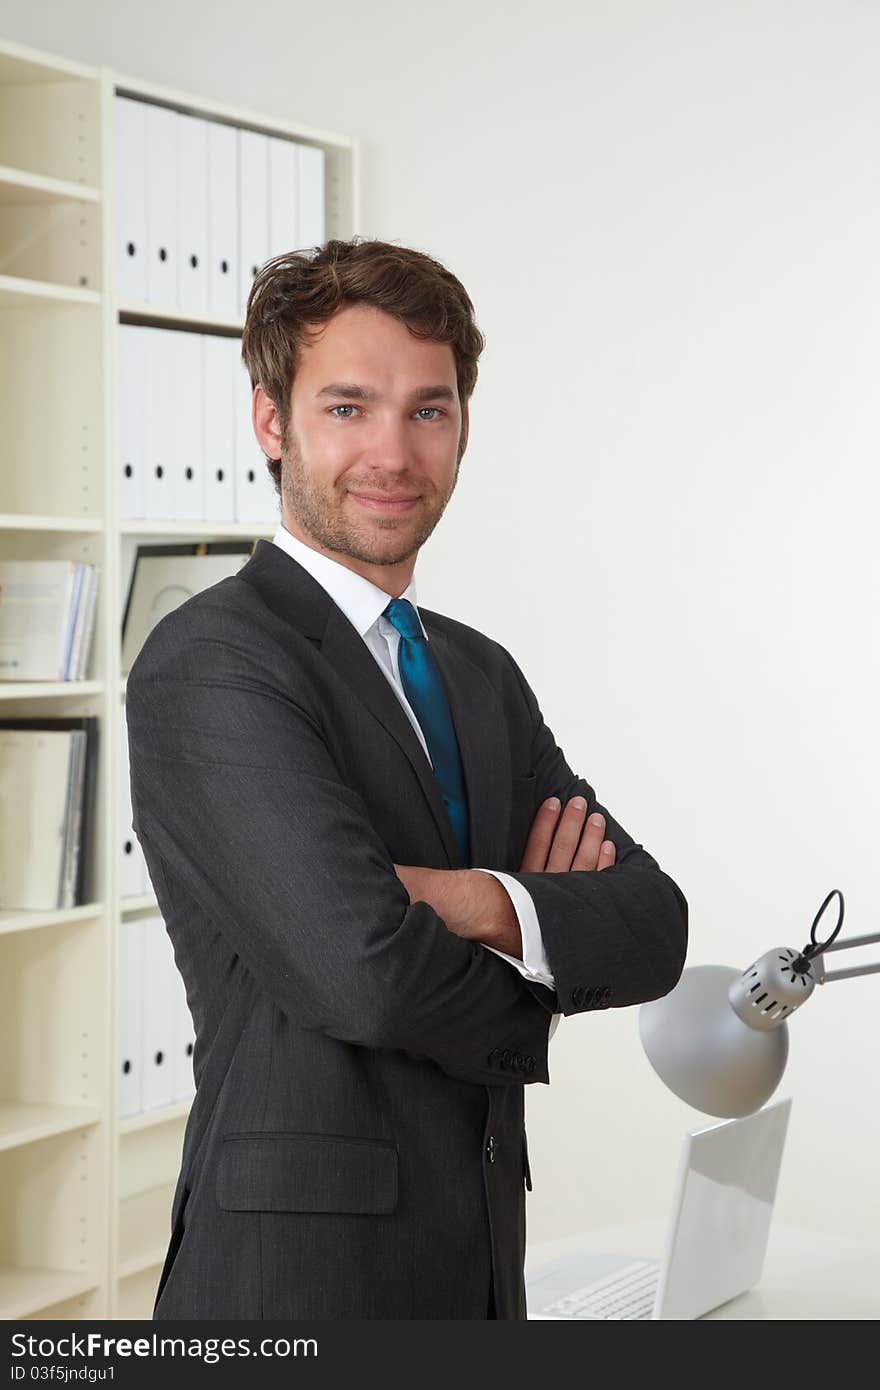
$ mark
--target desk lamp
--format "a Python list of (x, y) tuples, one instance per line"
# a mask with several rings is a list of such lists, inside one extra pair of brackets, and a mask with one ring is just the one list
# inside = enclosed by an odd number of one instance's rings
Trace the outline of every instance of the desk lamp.
[[(785, 946), (766, 952), (744, 972), (726, 966), (708, 965), (688, 968), (669, 995), (642, 1005), (638, 1014), (642, 1045), (654, 1070), (671, 1090), (693, 1108), (723, 1118), (744, 1116), (759, 1109), (775, 1090), (783, 1074), (788, 1054), (788, 1017), (809, 998), (817, 984), (880, 971), (880, 963), (826, 972), (823, 957), (827, 952), (880, 942), (880, 933), (837, 941), (844, 915), (844, 898), (839, 889), (830, 891), (813, 921), (810, 943), (800, 952)], [(815, 936), (820, 918), (835, 894), (839, 899), (839, 919), (828, 940), (820, 943)]]

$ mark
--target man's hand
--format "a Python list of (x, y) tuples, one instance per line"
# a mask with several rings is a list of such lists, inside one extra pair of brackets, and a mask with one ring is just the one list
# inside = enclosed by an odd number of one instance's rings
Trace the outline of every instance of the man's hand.
[(560, 798), (553, 797), (544, 802), (536, 813), (523, 854), (519, 872), (560, 872), (601, 870), (615, 864), (616, 850), (612, 841), (604, 839), (605, 819), (599, 812), (591, 815), (585, 826), (586, 803), (583, 797), (577, 796), (568, 801), (560, 816)]
[(395, 864), (393, 868), (408, 892), (411, 902), (424, 901), (434, 908), (450, 931), (464, 938), (495, 946), (521, 958), (522, 945), (518, 920), (507, 892), (493, 876), (472, 869), (456, 870), (439, 870), (422, 866)]
[[(407, 890), (411, 902), (427, 901), (444, 920), (449, 930), (460, 936), (492, 945), (520, 958), (522, 949), (518, 920), (506, 891), (492, 876), (469, 870), (438, 870), (422, 866), (395, 864), (395, 872)], [(584, 825), (586, 804), (582, 796), (570, 799), (561, 815), (558, 798), (551, 798), (538, 809), (527, 840), (520, 871), (556, 872), (601, 870), (614, 864), (616, 851), (612, 841), (603, 839), (605, 819), (598, 812)]]

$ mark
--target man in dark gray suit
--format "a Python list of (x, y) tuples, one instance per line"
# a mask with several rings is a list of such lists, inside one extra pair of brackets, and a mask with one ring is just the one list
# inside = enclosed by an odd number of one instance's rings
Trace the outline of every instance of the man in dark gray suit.
[(254, 279), (242, 348), (253, 386), (253, 426), (282, 498), (282, 525), (237, 574), (190, 599), (155, 627), (129, 674), (127, 697), (134, 818), (195, 1020), (195, 1083), (155, 1319), (524, 1318), (525, 1191), (531, 1185), (524, 1119), (524, 1085), (548, 1081), (548, 1039), (555, 1016), (634, 1004), (669, 992), (685, 961), (687, 905), (679, 888), (601, 805), (558, 748), (522, 672), (504, 647), (471, 627), (416, 605), (413, 566), (452, 494), (467, 440), (468, 406), (483, 342), (462, 284), (429, 256), (385, 243), (354, 241), (272, 259)]

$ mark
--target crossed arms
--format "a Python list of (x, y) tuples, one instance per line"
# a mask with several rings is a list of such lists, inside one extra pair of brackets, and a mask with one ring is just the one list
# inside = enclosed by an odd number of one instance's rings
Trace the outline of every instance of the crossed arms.
[[(488, 945), (522, 959), (521, 929), (509, 896), (498, 880), (473, 870), (438, 870), (423, 866), (393, 864), (396, 873), (408, 891), (411, 903), (422, 899), (430, 904), (444, 921), (447, 928), (459, 936)], [(558, 872), (601, 871), (615, 863), (616, 849), (612, 840), (604, 839), (605, 817), (598, 811), (587, 817), (587, 801), (580, 795), (571, 799), (560, 815), (561, 804), (557, 796), (544, 801), (535, 815), (520, 866), (520, 872)]]
[[(128, 676), (127, 698), (134, 824), (150, 866), (198, 903), (240, 963), (296, 1025), (369, 1048), (401, 1050), (431, 1060), (456, 1079), (497, 1085), (547, 1080), (547, 1035), (554, 1012), (578, 1012), (571, 986), (589, 981), (609, 986), (620, 1004), (656, 997), (672, 988), (683, 966), (687, 905), (676, 886), (603, 810), (617, 857), (599, 874), (557, 868), (576, 827), (577, 808), (566, 808), (542, 868), (537, 868), (551, 816), (539, 811), (518, 876), (533, 898), (559, 993), (524, 979), (473, 935), (479, 908), (505, 890), (488, 874), (417, 870), (448, 915), (448, 921), (427, 896), (412, 897), (373, 825), (364, 799), (340, 777), (310, 697), (291, 688), (290, 646), (256, 638), (249, 615), (190, 604), (176, 611), (155, 628)], [(534, 729), (532, 756), (538, 797), (582, 795), (595, 810), (595, 793), (569, 770), (516, 667)], [(498, 1050), (533, 1059), (527, 1075), (498, 1071)], [(489, 931), (512, 943), (497, 909)], [(589, 856), (588, 830), (577, 853)]]

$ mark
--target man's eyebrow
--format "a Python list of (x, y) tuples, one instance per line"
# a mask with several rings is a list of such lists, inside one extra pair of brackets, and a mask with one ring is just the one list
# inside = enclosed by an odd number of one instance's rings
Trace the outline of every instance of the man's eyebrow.
[[(317, 392), (317, 398), (326, 397), (334, 397), (350, 400), (374, 401), (378, 399), (378, 393), (353, 382), (337, 382), (326, 385)], [(447, 383), (417, 388), (411, 394), (410, 399), (415, 402), (440, 399), (455, 400), (455, 392)]]
[(317, 397), (341, 397), (346, 399), (371, 401), (376, 399), (376, 393), (355, 383), (347, 382), (335, 382), (327, 385), (317, 392)]

